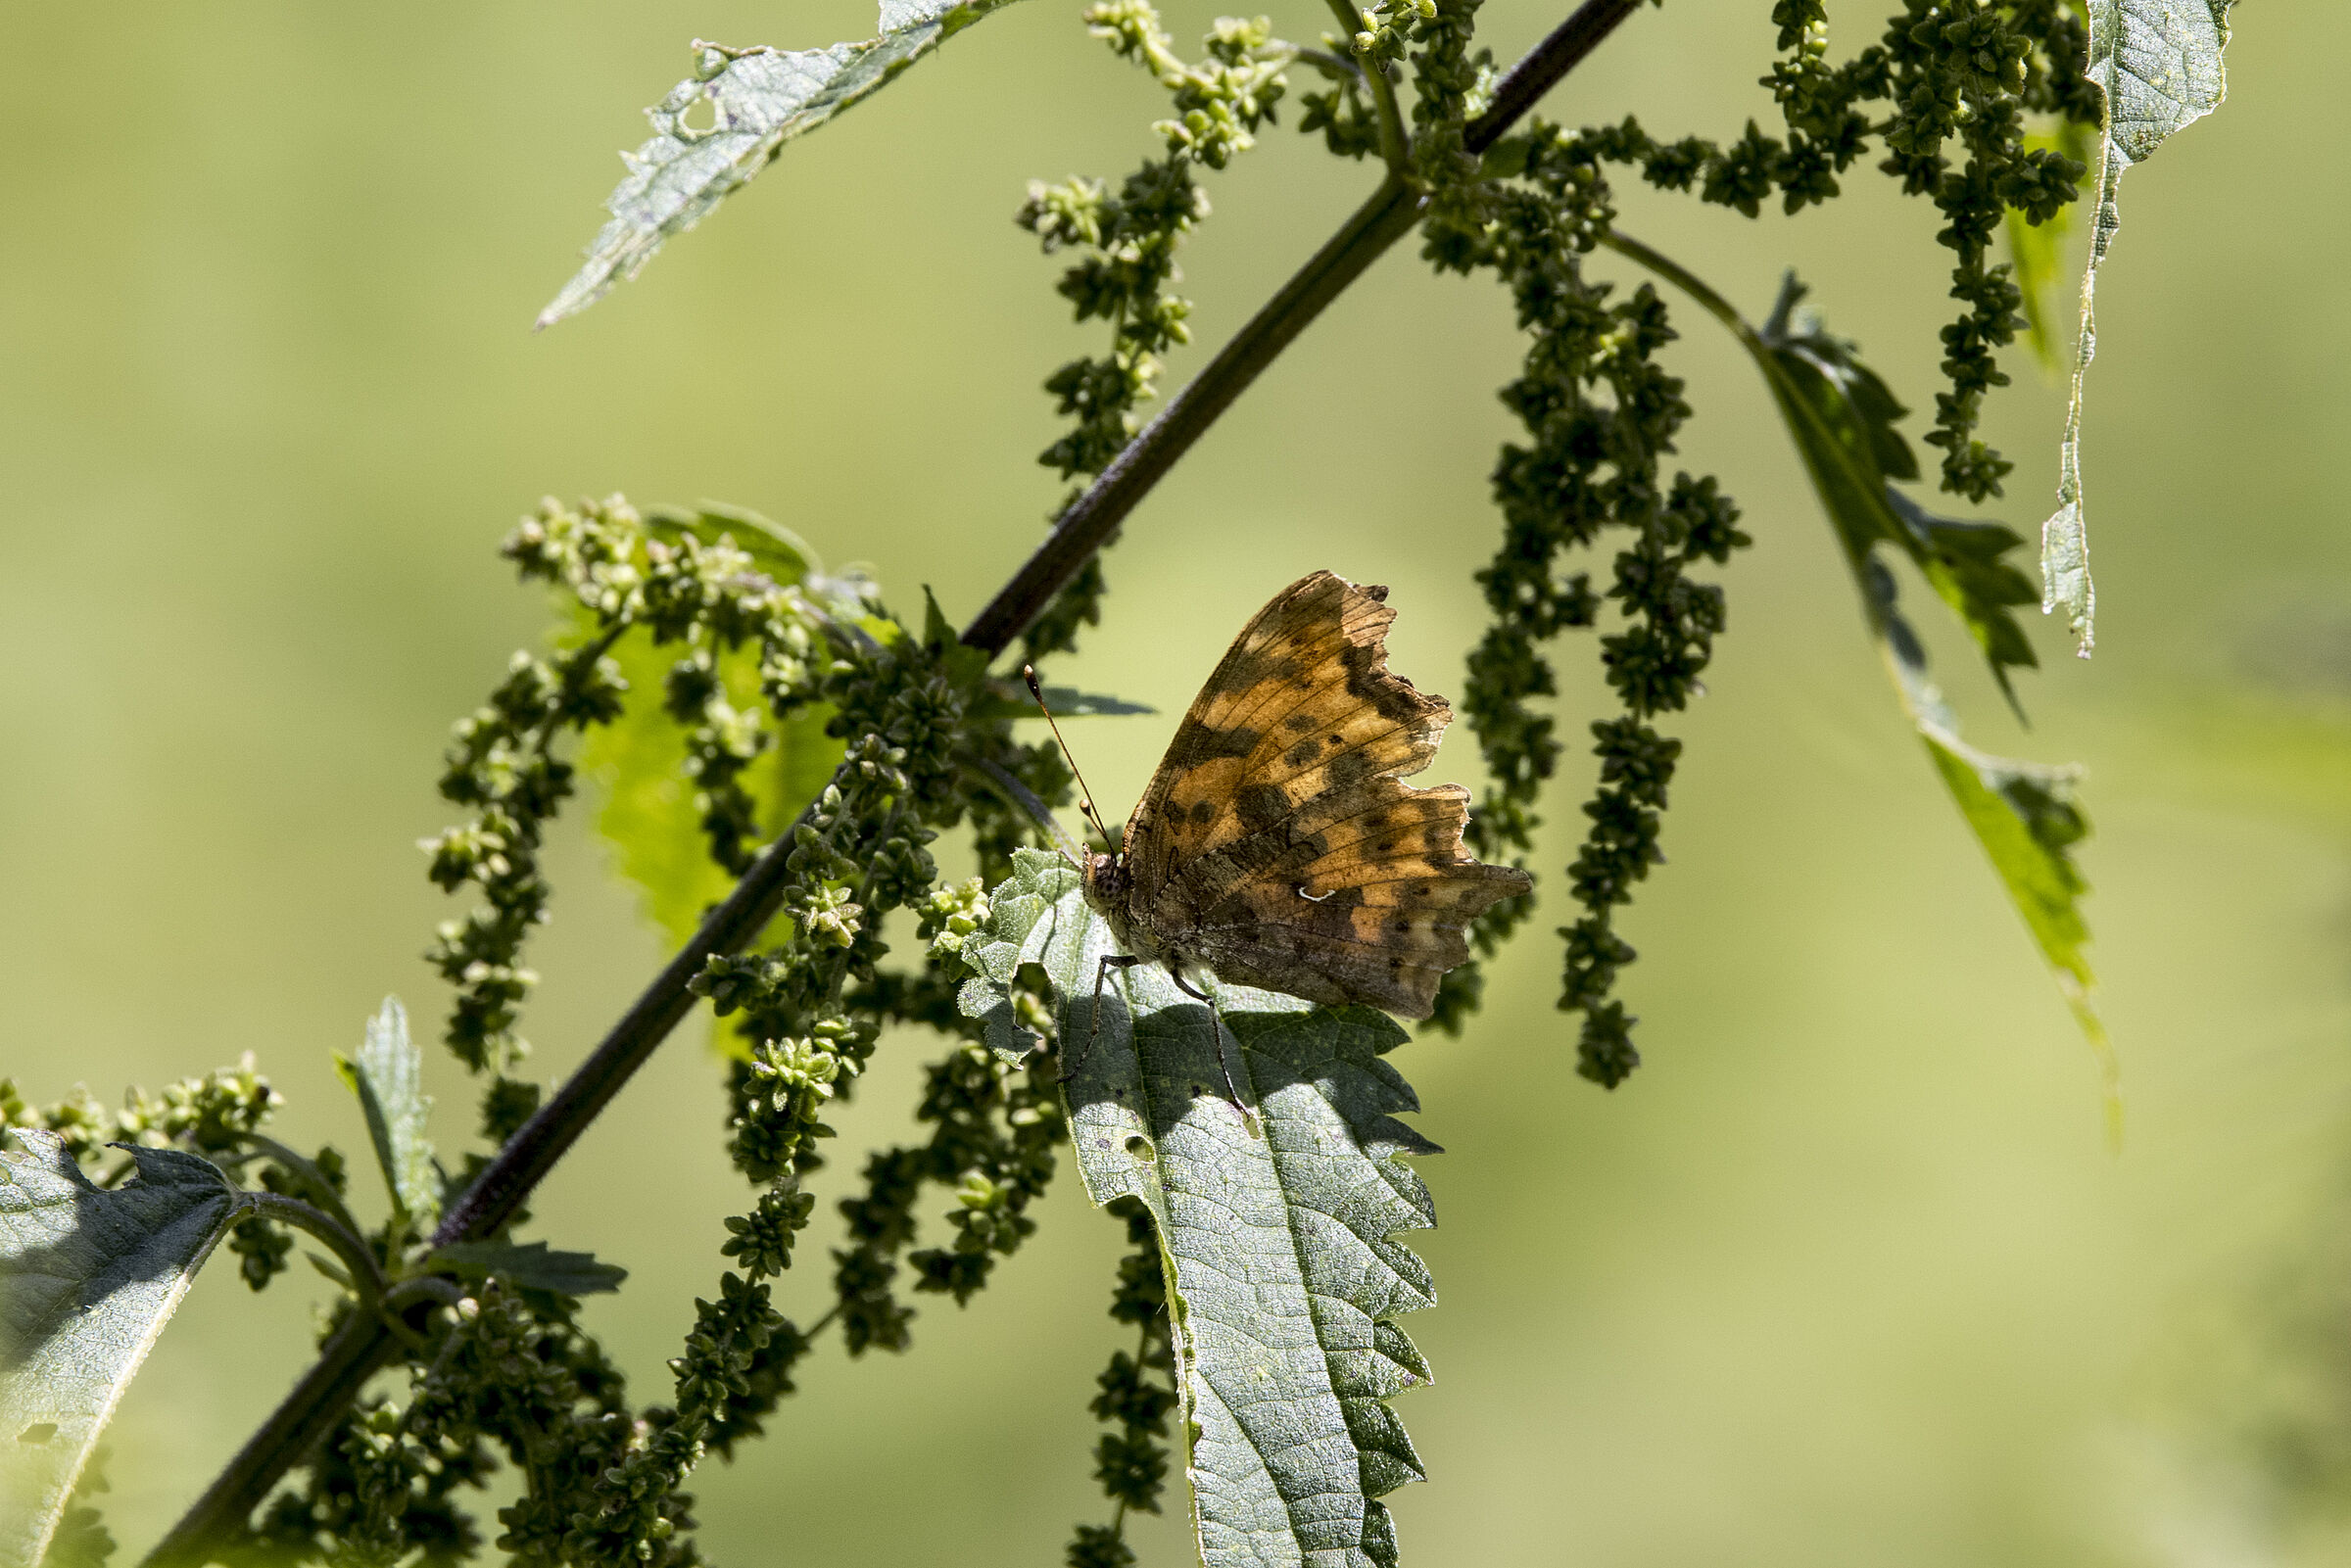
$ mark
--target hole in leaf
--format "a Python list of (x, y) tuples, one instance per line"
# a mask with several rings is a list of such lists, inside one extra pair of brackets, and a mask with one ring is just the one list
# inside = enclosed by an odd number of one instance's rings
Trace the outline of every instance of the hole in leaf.
[(690, 137), (706, 136), (720, 127), (720, 117), (715, 99), (706, 94), (697, 99), (677, 117), (676, 124), (681, 132)]
[(1133, 1158), (1145, 1163), (1156, 1163), (1156, 1150), (1148, 1139), (1138, 1134), (1129, 1136), (1126, 1142), (1126, 1149)]
[(28, 1426), (20, 1433), (18, 1440), (21, 1444), (45, 1445), (54, 1437), (58, 1429), (55, 1422), (39, 1422)]

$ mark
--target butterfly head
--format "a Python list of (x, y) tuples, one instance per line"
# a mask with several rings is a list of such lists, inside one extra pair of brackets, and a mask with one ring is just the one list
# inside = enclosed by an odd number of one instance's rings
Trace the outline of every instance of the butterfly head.
[(1115, 941), (1128, 952), (1146, 959), (1157, 958), (1160, 949), (1132, 918), (1130, 913), (1131, 872), (1121, 853), (1088, 852), (1080, 864), (1083, 895), (1089, 907), (1107, 924)]
[(1117, 854), (1087, 851), (1080, 867), (1083, 879), (1083, 893), (1089, 904), (1099, 912), (1106, 913), (1114, 909), (1124, 911), (1130, 879), (1123, 857)]

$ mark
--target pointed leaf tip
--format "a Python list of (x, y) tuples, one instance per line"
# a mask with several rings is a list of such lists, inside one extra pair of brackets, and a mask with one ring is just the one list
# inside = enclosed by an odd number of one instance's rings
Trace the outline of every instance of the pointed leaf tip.
[(395, 1204), (417, 1233), (428, 1232), (439, 1217), (441, 1182), (426, 1125), (432, 1100), (423, 1093), (422, 1054), (410, 1039), (405, 1010), (396, 997), (386, 997), (378, 1013), (367, 1022), (363, 1043), (352, 1059), (337, 1059), (337, 1071), (360, 1100), (379, 1165)]
[(872, 93), (949, 37), (1011, 0), (968, 0), (943, 5), (935, 0), (884, 0), (879, 36), (811, 50), (784, 51), (764, 46), (737, 49), (696, 40), (695, 71), (646, 112), (655, 134), (623, 158), (625, 174), (604, 204), (611, 217), (587, 249), (585, 263), (536, 317), (537, 330), (588, 309), (618, 281), (633, 278), (667, 240), (692, 228), (766, 166), (788, 142), (814, 129)]

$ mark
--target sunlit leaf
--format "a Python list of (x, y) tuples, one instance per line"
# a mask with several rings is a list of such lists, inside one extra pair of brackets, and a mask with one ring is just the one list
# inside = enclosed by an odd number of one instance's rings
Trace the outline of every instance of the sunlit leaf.
[(426, 1125), (431, 1100), (422, 1092), (422, 1054), (410, 1039), (405, 1010), (396, 998), (387, 997), (377, 1016), (368, 1022), (363, 1045), (351, 1058), (335, 1057), (337, 1071), (361, 1104), (371, 1141), (390, 1193), (415, 1233), (429, 1232), (439, 1218), (441, 1182)]
[(2166, 138), (2218, 108), (2225, 94), (2224, 51), (2232, 0), (2087, 0), (2089, 38), (2087, 76), (2103, 91), (2107, 113), (2098, 139), (2095, 192), (2069, 406), (2061, 450), (2059, 506), (2042, 527), (2043, 612), (2065, 611), (2082, 654), (2087, 656), (2094, 641), (2094, 588), (2089, 571), (2080, 453), (2085, 378), (2096, 349), (2093, 301), (2096, 279), (2119, 227), (2119, 184), (2125, 171), (2151, 156)]
[(1960, 739), (1958, 722), (1930, 677), (1924, 644), (1899, 611), (1895, 578), (1883, 555), (1890, 546), (1901, 549), (1963, 617), (2006, 689), (2005, 664), (2032, 662), (2031, 649), (2006, 606), (2029, 600), (2029, 585), (1998, 557), (2022, 541), (2005, 527), (1934, 518), (1894, 491), (1868, 461), (1867, 414), (1785, 347), (1740, 323), (1735, 328), (1762, 369), (1860, 588), (1865, 615), (1903, 703), (1946, 786), (2039, 947), (2107, 1076), (2110, 1116), (2115, 1108), (2113, 1056), (2088, 995), (2094, 980), (2084, 950), (2089, 936), (2077, 907), (2088, 888), (2072, 862), (2071, 850), (2089, 831), (2073, 795), (2079, 771), (2013, 761), (1980, 752)]
[[(683, 770), (688, 732), (662, 705), (665, 681), (684, 645), (655, 645), (641, 635), (620, 640), (609, 654), (620, 666), (630, 693), (623, 715), (613, 724), (587, 732), (579, 755), (580, 770), (600, 786), (604, 801), (596, 823), (619, 872), (638, 888), (644, 915), (675, 946), (686, 942), (710, 907), (730, 893), (736, 879), (711, 859), (694, 781)], [(745, 509), (703, 500), (693, 508), (655, 507), (647, 516), (654, 531), (692, 535), (705, 545), (731, 542), (779, 584), (797, 587), (821, 607), (848, 622), (862, 618), (871, 588), (861, 577), (828, 574), (812, 547), (792, 532)], [(842, 755), (842, 742), (825, 732), (834, 710), (819, 703), (768, 724), (769, 744), (745, 769), (741, 783), (760, 806), (760, 829), (779, 832), (819, 793)], [(746, 651), (718, 660), (729, 702), (749, 711), (763, 702), (752, 658)], [(587, 635), (594, 619), (575, 607), (579, 635)]]
[(1403, 1157), (1435, 1151), (1394, 1116), (1418, 1109), (1410, 1087), (1381, 1057), (1407, 1037), (1386, 1016), (1365, 1008), (1319, 1009), (1288, 996), (1209, 982), (1217, 1010), (1182, 994), (1156, 965), (1114, 972), (1094, 1011), (1097, 960), (1114, 951), (1106, 926), (1085, 907), (1075, 869), (1058, 857), (1024, 849), (1009, 879), (990, 894), (990, 923), (963, 948), (983, 975), (965, 986), (964, 1010), (988, 1020), (991, 1044), (1018, 1051), (1031, 1047), (1001, 988), (1028, 965), (1038, 965), (1053, 987), (1060, 1047), (1077, 1069), (1067, 1087), (1073, 1141), (1093, 1202), (1138, 1197), (1156, 1219), (1168, 1288), (1200, 1559), (1209, 1568), (1286, 1563), (1393, 1566), (1397, 1559), (1392, 1520), (1378, 1497), (1423, 1473), (1388, 1398), (1429, 1377), (1426, 1364), (1392, 1319), (1434, 1301), (1428, 1271), (1395, 1234), (1434, 1224), (1428, 1194)]
[(628, 171), (604, 205), (612, 216), (588, 248), (586, 263), (537, 317), (540, 328), (584, 309), (619, 279), (632, 278), (666, 240), (693, 227), (774, 159), (787, 142), (823, 124), (952, 36), (1011, 0), (884, 0), (878, 36), (813, 50), (735, 49), (696, 40), (695, 72), (647, 112), (655, 134), (624, 159)]
[(41, 1560), (80, 1472), (117, 1403), (238, 1206), (237, 1193), (210, 1162), (183, 1152), (126, 1146), (137, 1179), (112, 1190), (95, 1187), (50, 1131), (20, 1129), (20, 1151), (0, 1154), (0, 1568), (32, 1568)]

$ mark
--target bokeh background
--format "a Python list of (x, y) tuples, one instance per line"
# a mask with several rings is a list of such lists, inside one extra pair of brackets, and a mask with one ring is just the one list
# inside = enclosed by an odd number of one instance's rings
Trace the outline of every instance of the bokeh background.
[[(2102, 643), (2083, 665), (2045, 624), (2023, 734), (1944, 636), (1943, 669), (1983, 745), (2088, 765), (2090, 914), (2129, 1117), (2122, 1153), (2105, 1148), (2095, 1065), (1889, 697), (1826, 531), (1751, 369), (1695, 310), (1674, 356), (1700, 410), (1683, 454), (1739, 498), (1757, 545), (1730, 570), (1731, 628), (1695, 712), (1660, 870), (1627, 920), (1645, 1068), (1612, 1096), (1575, 1078), (1547, 936), (1522, 940), (1472, 1033), (1408, 1047), (1443, 1228), (1419, 1236), (1444, 1301), (1409, 1324), (1439, 1375), (1400, 1404), (1434, 1478), (1392, 1498), (1411, 1561), (1570, 1564), (2265, 1564), (2343, 1560), (2337, 1485), (2351, 1470), (2351, 544), (2337, 513), (2351, 312), (2337, 279), (2351, 123), (2332, 109), (2351, 11), (2277, 4), (2240, 11), (2228, 105), (2129, 179), (2087, 430)], [(328, 1063), (387, 990), (429, 1018), (443, 996), (417, 955), (445, 909), (412, 843), (451, 819), (431, 788), (446, 732), (549, 621), (493, 547), (543, 492), (735, 501), (780, 518), (911, 605), (926, 583), (960, 620), (1032, 546), (1060, 487), (1032, 457), (1055, 428), (1038, 380), (1099, 335), (1074, 326), (1013, 213), (1028, 178), (1131, 167), (1164, 100), (1086, 36), (1070, 0), (1017, 6), (810, 142), (585, 318), (530, 334), (693, 37), (807, 46), (870, 30), (863, 2), (253, 5), (7, 9), (0, 24), (0, 1063), (32, 1100), (163, 1081), (258, 1052), (296, 1143), (364, 1138)], [(1496, 524), (1484, 493), (1517, 344), (1498, 290), (1431, 276), (1400, 248), (1308, 334), (1131, 521), (1107, 622), (1058, 674), (1163, 709), (1072, 734), (1105, 801), (1131, 800), (1194, 686), (1249, 610), (1306, 569), (1394, 584), (1396, 667), (1455, 691)], [(927, 1297), (909, 1355), (814, 1359), (770, 1440), (701, 1477), (705, 1544), (719, 1562), (1045, 1564), (1101, 1503), (1088, 1481), (1092, 1376), (1122, 1335), (1103, 1314), (1119, 1236), (1067, 1178), (1044, 1207), (1042, 1232), (968, 1311)], [(626, 1264), (637, 1282), (590, 1310), (650, 1399), (744, 1191), (721, 1156), (714, 1063), (682, 1034), (605, 1117), (536, 1203), (542, 1235)], [(1915, 406), (1929, 399), (1946, 274), (1931, 213), (1861, 171), (1831, 213), (1756, 221), (1634, 190), (1624, 222), (1759, 314), (1789, 263)], [(298, 1271), (257, 1301), (224, 1265), (206, 1273), (127, 1400), (114, 1439), (112, 1526), (136, 1551), (181, 1508), (308, 1360), (311, 1293)], [(1771, 108), (1755, 79), (1773, 33), (1762, 4), (1685, 0), (1638, 15), (1550, 104), (1554, 117), (1730, 136)], [(1212, 184), (1219, 213), (1185, 257), (1201, 341), (1220, 342), (1366, 191), (1369, 175), (1285, 130)], [(583, 832), (557, 846), (558, 916), (540, 945), (534, 1069), (560, 1074), (659, 964), (660, 946)], [(1996, 515), (2032, 533), (2051, 497), (2061, 398), (2022, 355), (1990, 426), (2019, 465)], [(902, 1042), (843, 1124), (844, 1154), (902, 1134), (921, 1042)], [(1589, 643), (1566, 644), (1561, 711), (1573, 725), (1606, 710)], [(1557, 10), (1490, 0), (1486, 30), (1507, 59)], [(1136, 1537), (1151, 1564), (1185, 1560), (1180, 1503)], [(1584, 781), (1560, 781), (1545, 867), (1564, 862)], [(469, 1091), (436, 1060), (445, 1143), (471, 1126)], [(1876, 27), (1883, 1), (1835, 8), (1843, 50)], [(1457, 735), (1431, 777), (1476, 777), (1475, 747)], [(1180, 0), (1170, 22), (1194, 36), (1213, 10)]]

